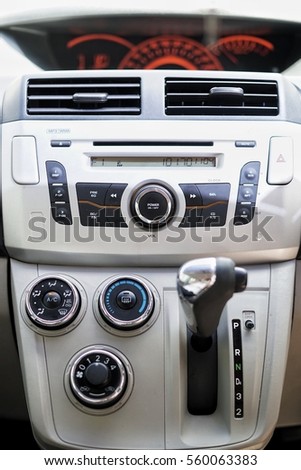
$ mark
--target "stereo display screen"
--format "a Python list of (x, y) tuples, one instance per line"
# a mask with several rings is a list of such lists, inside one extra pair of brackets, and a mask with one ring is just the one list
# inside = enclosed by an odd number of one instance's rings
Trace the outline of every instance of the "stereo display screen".
[(217, 167), (217, 158), (214, 156), (179, 156), (173, 157), (169, 156), (143, 157), (138, 156), (132, 157), (125, 156), (119, 157), (93, 156), (91, 159), (91, 167), (108, 167), (112, 168), (117, 167), (131, 167), (131, 168), (135, 167), (142, 168), (140, 167), (165, 168), (198, 168)]

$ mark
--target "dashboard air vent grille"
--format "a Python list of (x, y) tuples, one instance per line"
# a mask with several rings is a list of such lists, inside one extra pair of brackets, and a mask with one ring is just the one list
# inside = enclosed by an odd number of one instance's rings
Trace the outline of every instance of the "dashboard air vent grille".
[(223, 80), (172, 78), (165, 79), (165, 111), (167, 115), (178, 115), (241, 116), (275, 116), (279, 114), (278, 86), (276, 81), (262, 80)]
[(29, 79), (27, 87), (27, 115), (34, 115), (139, 115), (141, 112), (141, 87), (140, 78), (125, 77), (117, 78), (104, 77), (102, 78), (76, 78), (33, 79)]

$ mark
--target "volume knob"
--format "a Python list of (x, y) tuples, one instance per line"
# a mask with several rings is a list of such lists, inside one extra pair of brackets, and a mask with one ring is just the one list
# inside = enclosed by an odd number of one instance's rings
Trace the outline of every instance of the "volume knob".
[(147, 227), (160, 227), (168, 222), (174, 213), (175, 207), (175, 202), (172, 193), (166, 188), (158, 184), (149, 184), (139, 189), (135, 194), (132, 201), (132, 210), (134, 217)]

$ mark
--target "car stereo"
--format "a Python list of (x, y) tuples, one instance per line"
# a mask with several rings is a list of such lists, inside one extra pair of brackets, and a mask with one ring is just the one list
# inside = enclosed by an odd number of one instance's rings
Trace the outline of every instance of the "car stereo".
[[(296, 257), (300, 244), (301, 214), (298, 198), (301, 174), (300, 103), (298, 89), (278, 74), (158, 71), (46, 72), (24, 77), (6, 89), (3, 105), (2, 138), (2, 203), (4, 243), (9, 256), (14, 315), (27, 400), (34, 431), (41, 448), (247, 448), (263, 448), (277, 423), (291, 325)], [(195, 340), (185, 321), (185, 309), (177, 289), (177, 277), (182, 265), (193, 260), (188, 278), (198, 279), (199, 269), (207, 282), (217, 282), (213, 267), (227, 259), (238, 266), (237, 273), (247, 272), (248, 282), (241, 291), (235, 285), (206, 347)], [(194, 291), (186, 296), (193, 302)]]

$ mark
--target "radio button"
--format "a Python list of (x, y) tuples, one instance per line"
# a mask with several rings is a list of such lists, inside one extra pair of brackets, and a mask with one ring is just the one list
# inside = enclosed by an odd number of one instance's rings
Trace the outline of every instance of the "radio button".
[(187, 208), (191, 207), (202, 206), (202, 198), (198, 189), (197, 185), (193, 184), (180, 184), (180, 187), (184, 194)]
[(203, 200), (203, 206), (205, 210), (208, 206), (212, 207), (216, 205), (228, 205), (229, 196), (230, 192), (230, 183), (220, 183), (218, 184), (201, 184), (197, 185)]
[(94, 207), (94, 209), (98, 206), (105, 206), (105, 200), (107, 191), (111, 184), (99, 183), (77, 183), (76, 186), (78, 200), (79, 204), (89, 204)]
[(254, 184), (258, 184), (260, 166), (260, 162), (252, 162), (245, 164), (241, 172), (240, 179), (240, 185), (245, 184), (250, 184), (248, 183)]
[(105, 206), (115, 206), (119, 207), (121, 203), (121, 198), (124, 191), (127, 185), (128, 184), (115, 184), (115, 183), (110, 185), (106, 193), (105, 202)]
[(148, 192), (140, 196), (137, 202), (137, 206), (138, 212), (143, 220), (148, 223), (152, 223), (157, 220), (160, 220), (164, 218), (168, 212), (168, 201), (166, 197), (160, 193), (152, 191), (153, 192)]
[(221, 226), (225, 225), (226, 221), (227, 211), (227, 205), (223, 205), (219, 204), (215, 206), (203, 209), (202, 221), (203, 221), (202, 225), (207, 227), (210, 226)]
[(249, 223), (253, 219), (254, 213), (254, 209), (255, 209), (254, 205), (248, 204), (250, 205), (240, 205), (238, 204), (236, 209), (234, 223), (236, 225), (243, 225)]
[(90, 204), (83, 203), (79, 204), (79, 209), (81, 225), (85, 226), (100, 227), (128, 227), (122, 215), (119, 207), (104, 208), (97, 209), (97, 207), (93, 208)]
[(51, 202), (58, 202), (56, 201), (68, 203), (69, 201), (67, 185), (63, 185), (63, 184), (60, 186), (51, 185), (49, 189), (50, 191), (50, 196)]
[(80, 203), (79, 205), (80, 219), (82, 225), (84, 226), (101, 227), (105, 227), (107, 224), (106, 211), (104, 207), (100, 208), (96, 207), (93, 207), (93, 205), (86, 203)]
[(244, 171), (244, 176), (246, 179), (247, 180), (253, 183), (256, 183), (258, 179), (258, 173), (255, 168), (251, 167), (247, 167)]
[(49, 184), (56, 183), (66, 183), (66, 172), (64, 167), (59, 162), (53, 161), (47, 161), (46, 164), (47, 174), (48, 178), (48, 182)]
[(62, 175), (62, 172), (60, 168), (58, 167), (54, 167), (50, 170), (52, 171), (49, 173), (50, 178), (51, 178), (56, 181), (61, 179)]
[(239, 193), (238, 202), (247, 201), (255, 202), (255, 193), (252, 187), (246, 186), (241, 186)]
[(51, 209), (53, 218), (56, 222), (65, 225), (71, 225), (72, 221), (71, 212), (69, 204), (59, 204), (55, 205), (52, 205)]

